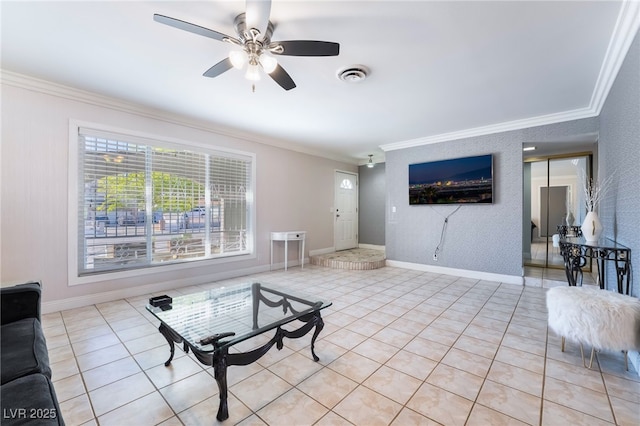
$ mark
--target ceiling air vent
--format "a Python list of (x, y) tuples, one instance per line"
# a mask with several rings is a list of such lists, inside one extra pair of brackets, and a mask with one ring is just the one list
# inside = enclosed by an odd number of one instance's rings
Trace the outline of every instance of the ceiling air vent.
[(339, 71), (337, 75), (339, 79), (348, 83), (356, 83), (361, 82), (367, 78), (369, 72), (367, 68), (358, 64), (357, 66), (351, 66)]

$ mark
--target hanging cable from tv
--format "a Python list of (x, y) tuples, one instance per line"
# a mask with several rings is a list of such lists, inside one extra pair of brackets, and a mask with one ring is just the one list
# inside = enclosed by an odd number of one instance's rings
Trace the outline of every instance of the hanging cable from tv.
[(444, 218), (443, 226), (442, 228), (440, 240), (434, 252), (433, 256), (433, 260), (436, 261), (438, 260), (438, 255), (444, 243), (449, 218), (459, 210), (462, 206), (460, 204), (455, 210), (445, 217)]

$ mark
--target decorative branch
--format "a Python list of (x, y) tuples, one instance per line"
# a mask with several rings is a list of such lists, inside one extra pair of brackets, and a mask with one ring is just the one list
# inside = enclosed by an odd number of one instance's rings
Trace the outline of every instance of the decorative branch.
[(580, 173), (583, 184), (583, 188), (585, 199), (585, 206), (588, 212), (594, 212), (599, 202), (603, 199), (605, 191), (612, 185), (614, 174), (609, 175), (602, 183), (590, 178), (588, 180), (581, 169)]

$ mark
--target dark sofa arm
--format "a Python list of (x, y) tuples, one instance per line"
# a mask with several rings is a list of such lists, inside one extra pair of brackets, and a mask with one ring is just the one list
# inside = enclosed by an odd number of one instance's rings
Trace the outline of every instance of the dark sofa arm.
[(22, 284), (9, 287), (0, 287), (1, 311), (0, 309), (1, 319), (1, 324), (7, 324), (25, 318), (37, 318), (40, 322), (41, 310), (41, 284), (38, 282), (29, 282), (31, 283)]

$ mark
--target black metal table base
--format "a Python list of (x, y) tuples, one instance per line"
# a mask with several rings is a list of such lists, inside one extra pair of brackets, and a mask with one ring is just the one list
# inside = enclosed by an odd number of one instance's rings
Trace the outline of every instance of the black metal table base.
[(305, 324), (293, 331), (286, 330), (279, 326), (275, 330), (275, 335), (264, 345), (251, 351), (242, 353), (228, 353), (228, 346), (219, 345), (217, 338), (212, 342), (214, 349), (210, 351), (203, 351), (187, 342), (183, 338), (164, 323), (160, 324), (159, 330), (169, 343), (171, 353), (169, 359), (165, 362), (165, 366), (169, 366), (175, 354), (174, 343), (178, 344), (182, 343), (184, 352), (188, 352), (190, 347), (195, 357), (203, 364), (214, 368), (214, 377), (219, 387), (220, 403), (216, 418), (220, 421), (228, 420), (228, 400), (227, 367), (248, 365), (256, 361), (266, 354), (275, 344), (279, 351), (283, 348), (283, 338), (299, 338), (304, 336), (314, 329), (311, 344), (311, 353), (315, 362), (320, 361), (315, 352), (315, 342), (324, 325), (319, 310), (297, 318)]
[(564, 261), (565, 270), (569, 286), (582, 285), (583, 269), (587, 264), (589, 259), (593, 259), (597, 267), (597, 283), (601, 289), (606, 289), (607, 262), (611, 263), (616, 274), (617, 288), (618, 293), (629, 295), (631, 292), (631, 280), (630, 249), (624, 248), (615, 248), (603, 246), (590, 245), (564, 241), (560, 241), (560, 248)]

